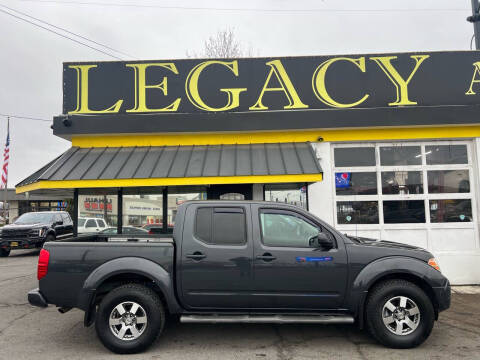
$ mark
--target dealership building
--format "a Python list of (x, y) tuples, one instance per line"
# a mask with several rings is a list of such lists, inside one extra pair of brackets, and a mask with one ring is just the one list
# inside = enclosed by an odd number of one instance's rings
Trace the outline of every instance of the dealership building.
[(75, 223), (79, 217), (104, 217), (110, 226), (141, 226), (154, 223), (170, 231), (175, 222), (176, 207), (185, 201), (201, 199), (226, 199), (279, 201), (303, 207), (341, 231), (353, 235), (405, 243), (428, 249), (436, 256), (443, 271), (454, 284), (480, 284), (479, 214), (480, 120), (480, 53), (474, 51), (269, 58), (161, 60), (153, 61), (64, 63), (63, 112), (53, 120), (53, 134), (71, 141), (72, 147), (17, 185), (16, 193), (73, 198)]

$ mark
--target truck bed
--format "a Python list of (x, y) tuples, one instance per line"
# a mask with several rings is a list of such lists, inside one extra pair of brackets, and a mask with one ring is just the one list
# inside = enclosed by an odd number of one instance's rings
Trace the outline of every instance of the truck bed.
[(85, 235), (58, 241), (45, 243), (44, 249), (48, 251), (52, 260), (49, 264), (48, 273), (39, 283), (47, 302), (64, 307), (81, 307), (77, 302), (81, 291), (89, 277), (96, 272), (111, 270), (115, 267), (115, 263), (128, 258), (132, 268), (121, 270), (127, 272), (135, 272), (135, 259), (145, 259), (159, 265), (169, 274), (173, 274), (174, 258), (175, 254), (173, 238), (171, 236), (161, 237), (157, 235), (149, 235), (138, 237), (122, 235)]

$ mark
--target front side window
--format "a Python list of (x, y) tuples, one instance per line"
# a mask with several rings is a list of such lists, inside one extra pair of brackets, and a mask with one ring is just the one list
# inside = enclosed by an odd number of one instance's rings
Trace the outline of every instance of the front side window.
[(203, 207), (198, 209), (197, 208), (195, 223), (195, 237), (202, 242), (213, 245), (242, 245), (246, 243), (246, 221), (244, 209), (239, 207), (233, 208), (225, 208)]
[(273, 247), (277, 246), (286, 247), (309, 247), (311, 238), (316, 236), (319, 232), (318, 228), (310, 223), (295, 215), (283, 213), (274, 213), (262, 212), (260, 215), (262, 238), (264, 245)]
[(94, 221), (96, 220), (90, 219), (88, 220), (87, 221), (85, 225), (86, 228), (96, 228), (97, 226), (96, 222)]

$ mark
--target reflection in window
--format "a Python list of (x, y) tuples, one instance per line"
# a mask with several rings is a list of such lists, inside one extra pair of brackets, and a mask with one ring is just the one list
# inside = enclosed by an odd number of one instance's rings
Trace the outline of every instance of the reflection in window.
[[(92, 218), (103, 219), (107, 227), (117, 227), (117, 216), (118, 214), (117, 209), (118, 199), (117, 195), (100, 195), (96, 194), (88, 195), (80, 194), (78, 200), (78, 217), (79, 227), (85, 226), (85, 228), (89, 227), (89, 232), (96, 232), (97, 227), (100, 230), (99, 226), (90, 222), (86, 224), (85, 221), (86, 218)], [(84, 231), (83, 227), (80, 232)]]
[(372, 195), (377, 194), (377, 177), (375, 172), (343, 172), (341, 173), (335, 173), (336, 195)]
[(450, 199), (448, 200), (430, 200), (430, 218), (432, 223), (453, 222), (472, 222), (472, 218), (471, 199)]
[(384, 223), (425, 223), (425, 208), (423, 200), (401, 200), (397, 201), (383, 201)]
[(167, 219), (168, 225), (169, 230), (173, 229), (174, 224), (178, 206), (182, 204), (187, 201), (196, 200), (206, 200), (207, 196), (206, 197), (206, 192), (191, 192), (193, 193), (188, 193), (168, 194), (168, 215)]
[(139, 195), (123, 195), (123, 225), (128, 226), (143, 227), (149, 231), (151, 226), (155, 226), (162, 227), (162, 213), (163, 207), (162, 202), (163, 196), (160, 194), (154, 194), (148, 195), (143, 194)]
[(429, 193), (466, 193), (470, 192), (469, 174), (469, 170), (441, 170), (437, 171), (428, 171), (427, 175), (428, 179), (428, 189)]
[(303, 184), (292, 187), (283, 189), (275, 185), (265, 185), (264, 199), (267, 201), (279, 202), (294, 205), (307, 209), (307, 196), (306, 194), (307, 190), (306, 185)]
[(382, 194), (399, 194), (403, 195), (410, 194), (423, 194), (423, 177), (421, 171), (393, 171), (391, 172), (382, 172), (381, 176), (382, 182)]
[(378, 213), (378, 201), (339, 201), (336, 203), (337, 207), (337, 224), (378, 224), (379, 220)]
[(336, 167), (348, 167), (371, 166), (376, 166), (375, 153), (375, 147), (350, 147), (348, 148), (334, 148), (334, 161)]
[(393, 146), (391, 147), (380, 147), (380, 153), (381, 165), (386, 166), (413, 165), (421, 165), (422, 161), (421, 156), (421, 146)]
[(318, 235), (319, 231), (317, 227), (296, 216), (292, 215), (277, 213), (261, 213), (260, 217), (263, 243), (268, 246), (310, 247), (309, 240), (314, 236)]
[(435, 145), (431, 146), (425, 146), (425, 151), (426, 161), (427, 165), (450, 164), (467, 164), (468, 162), (467, 149), (466, 145)]
[(245, 200), (245, 198), (244, 194), (238, 193), (228, 193), (220, 195), (220, 200)]

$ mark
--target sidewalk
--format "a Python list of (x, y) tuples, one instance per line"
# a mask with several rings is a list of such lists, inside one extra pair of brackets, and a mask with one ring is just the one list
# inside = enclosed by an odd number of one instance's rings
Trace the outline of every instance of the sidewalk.
[(457, 294), (468, 294), (473, 295), (480, 294), (480, 285), (463, 285), (459, 286), (452, 286), (452, 293)]

